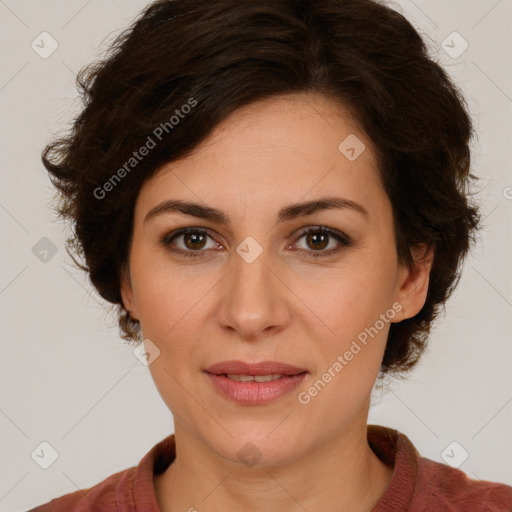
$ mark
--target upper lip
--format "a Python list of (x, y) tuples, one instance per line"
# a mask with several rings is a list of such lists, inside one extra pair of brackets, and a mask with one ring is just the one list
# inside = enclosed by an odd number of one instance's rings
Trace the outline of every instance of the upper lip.
[(252, 375), (273, 375), (277, 374), (286, 375), (294, 375), (302, 373), (308, 370), (284, 363), (273, 361), (264, 361), (256, 363), (250, 363), (238, 360), (230, 360), (215, 364), (204, 370), (205, 372), (218, 375), (227, 374)]

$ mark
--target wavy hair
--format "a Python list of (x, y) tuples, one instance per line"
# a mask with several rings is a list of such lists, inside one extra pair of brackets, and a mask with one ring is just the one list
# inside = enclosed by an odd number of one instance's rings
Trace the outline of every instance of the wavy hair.
[[(391, 325), (380, 375), (404, 373), (414, 366), (425, 347), (432, 324), (459, 280), (462, 261), (479, 226), (478, 207), (471, 203), (470, 141), (473, 127), (463, 95), (439, 63), (429, 56), (427, 46), (415, 28), (397, 11), (377, 0), (158, 0), (147, 6), (127, 29), (120, 33), (111, 44), (105, 57), (81, 69), (76, 79), (83, 107), (66, 134), (49, 142), (41, 157), (60, 198), (57, 208), (60, 217), (72, 222), (73, 230), (65, 245), (74, 262), (87, 273), (100, 296), (117, 306), (120, 335), (126, 340), (136, 340), (140, 327), (123, 305), (120, 292), (121, 271), (126, 268), (133, 227), (134, 204), (141, 186), (162, 165), (190, 154), (224, 118), (240, 107), (262, 99), (290, 93), (317, 92), (350, 107), (375, 147), (383, 185), (392, 205), (399, 262), (412, 266), (411, 248), (422, 242), (435, 250), (426, 302), (418, 315)], [(161, 141), (127, 173), (125, 164), (157, 128), (161, 126)], [(191, 99), (197, 103), (182, 117), (182, 106), (191, 104)], [(113, 174), (124, 178), (112, 183)]]

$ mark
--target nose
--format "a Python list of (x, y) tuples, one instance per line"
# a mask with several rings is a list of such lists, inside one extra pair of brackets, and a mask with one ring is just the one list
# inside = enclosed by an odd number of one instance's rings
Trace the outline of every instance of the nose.
[(278, 332), (287, 326), (290, 321), (290, 299), (293, 295), (284, 282), (284, 278), (280, 274), (278, 261), (273, 261), (269, 250), (265, 249), (252, 263), (247, 261), (237, 253), (233, 253), (231, 271), (226, 275), (218, 315), (219, 322), (222, 328), (234, 330), (244, 340), (253, 341), (269, 334), (274, 331)]

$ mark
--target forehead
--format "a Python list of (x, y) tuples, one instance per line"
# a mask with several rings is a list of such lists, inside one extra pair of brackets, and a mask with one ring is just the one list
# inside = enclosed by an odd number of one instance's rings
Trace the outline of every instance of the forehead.
[(317, 94), (294, 94), (262, 100), (236, 110), (221, 122), (203, 142), (188, 157), (164, 165), (142, 187), (139, 199), (140, 208), (147, 211), (157, 203), (170, 197), (202, 202), (219, 207), (237, 203), (240, 211), (250, 209), (254, 212), (275, 204), (277, 210), (280, 205), (327, 195), (342, 195), (354, 201), (367, 203), (375, 201), (375, 194), (383, 194), (372, 143), (358, 125), (355, 117), (347, 107)]

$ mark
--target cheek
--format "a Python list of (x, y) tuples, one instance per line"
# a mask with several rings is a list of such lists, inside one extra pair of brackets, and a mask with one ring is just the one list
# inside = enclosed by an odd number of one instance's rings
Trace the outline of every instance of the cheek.
[(316, 323), (323, 324), (327, 334), (338, 335), (343, 339), (354, 337), (361, 331), (372, 325), (391, 307), (394, 295), (394, 275), (390, 267), (374, 262), (370, 263), (352, 262), (347, 261), (346, 265), (335, 270), (311, 272), (306, 278), (297, 278), (292, 286), (297, 295), (310, 309), (312, 313), (317, 319)]
[[(371, 390), (374, 380), (378, 373), (384, 352), (390, 325), (396, 311), (392, 308), (394, 295), (394, 277), (391, 257), (387, 265), (383, 259), (363, 262), (363, 260), (347, 262), (346, 266), (323, 276), (317, 273), (316, 279), (301, 281), (301, 285), (297, 292), (311, 310), (308, 317), (302, 317), (304, 329), (308, 331), (308, 337), (316, 342), (315, 352), (319, 359), (317, 367), (318, 374), (326, 376), (322, 380), (328, 381), (333, 374), (330, 392), (336, 394), (330, 399), (339, 400), (339, 392), (344, 395), (343, 401), (358, 400)], [(329, 392), (323, 398), (328, 400)]]
[(139, 263), (133, 270), (133, 282), (142, 327), (145, 336), (164, 341), (169, 337), (175, 337), (178, 332), (193, 328), (199, 324), (193, 320), (195, 316), (199, 315), (208, 301), (208, 295), (220, 277), (211, 272), (198, 270), (198, 265), (171, 266), (168, 262), (161, 262), (154, 259), (148, 259), (140, 258)]
[(148, 338), (158, 347), (159, 355), (149, 367), (152, 378), (162, 399), (179, 421), (184, 422), (189, 418), (201, 413), (186, 391), (193, 392), (197, 384), (192, 371), (201, 365), (201, 353), (196, 342), (204, 335), (205, 317), (212, 313), (206, 311), (211, 296), (207, 294), (216, 281), (210, 278), (201, 279), (192, 275), (192, 268), (181, 271), (153, 265), (139, 275), (138, 297), (140, 317), (144, 338)]
[(343, 284), (333, 287), (322, 296), (316, 295), (314, 308), (322, 322), (316, 321), (315, 331), (307, 334), (315, 341), (314, 356), (317, 360), (315, 376), (299, 402), (309, 404), (314, 414), (322, 415), (322, 411), (330, 410), (330, 422), (324, 427), (328, 430), (333, 428), (332, 434), (342, 424), (351, 420), (364, 406), (377, 378), (386, 345), (390, 325), (395, 313), (391, 306), (390, 295), (382, 288), (382, 293), (376, 291), (377, 286), (361, 286), (363, 280), (353, 276), (344, 280)]

